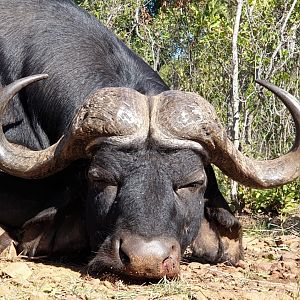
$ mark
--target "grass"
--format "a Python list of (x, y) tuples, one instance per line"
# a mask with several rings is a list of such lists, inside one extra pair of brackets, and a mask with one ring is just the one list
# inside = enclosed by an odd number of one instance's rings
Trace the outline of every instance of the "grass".
[[(252, 219), (252, 223), (244, 225), (244, 233), (248, 235), (252, 235), (258, 237), (271, 237), (276, 238), (276, 236), (291, 235), (300, 236), (300, 230), (299, 226), (300, 218), (300, 211), (299, 213), (300, 207), (295, 212), (298, 214), (283, 214), (273, 218), (270, 218), (264, 215), (259, 215)], [(243, 223), (243, 218), (241, 220)]]
[[(197, 263), (182, 265), (182, 273), (181, 278), (174, 280), (163, 279), (156, 283), (128, 282), (117, 277), (91, 277), (87, 275), (81, 275), (83, 266), (76, 266), (43, 262), (22, 260), (18, 258), (15, 260), (23, 262), (32, 270), (32, 274), (29, 278), (22, 281), (11, 278), (2, 270), (15, 261), (0, 259), (0, 300), (48, 300), (52, 299), (83, 300), (103, 300), (110, 299), (121, 300), (125, 299), (144, 300), (185, 300), (224, 299), (258, 299), (262, 300), (271, 299), (300, 300), (300, 276), (297, 281), (288, 279), (274, 281), (267, 269), (267, 273), (262, 269), (249, 267), (253, 264), (260, 266), (260, 262), (266, 264), (276, 262), (281, 254), (287, 253), (287, 249), (283, 249), (281, 245), (276, 243), (276, 236), (280, 241), (280, 236), (296, 233), (296, 240), (300, 242), (299, 219), (300, 213), (290, 219), (283, 222), (264, 218), (257, 218), (253, 221), (250, 219), (245, 231), (245, 240), (248, 239), (247, 252), (247, 261), (248, 265), (245, 269), (222, 266), (201, 265)], [(288, 272), (293, 273), (296, 267)], [(279, 270), (284, 272), (283, 267)], [(298, 264), (296, 270), (300, 269)]]
[(152, 284), (144, 285), (142, 290), (140, 286), (136, 286), (132, 287), (129, 291), (119, 291), (111, 298), (116, 300), (131, 299), (135, 299), (139, 297), (142, 297), (149, 300), (156, 299), (162, 299), (166, 297), (180, 295), (180, 299), (193, 299), (191, 287), (181, 279), (171, 280), (164, 278), (156, 284)]

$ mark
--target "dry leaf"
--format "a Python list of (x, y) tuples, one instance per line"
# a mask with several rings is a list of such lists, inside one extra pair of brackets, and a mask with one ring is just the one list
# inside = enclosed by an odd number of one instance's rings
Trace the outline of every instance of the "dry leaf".
[(18, 279), (25, 280), (29, 279), (29, 278), (32, 274), (32, 270), (25, 264), (27, 263), (19, 262), (12, 262), (14, 263), (10, 263), (7, 267), (2, 270), (3, 273), (14, 279)]

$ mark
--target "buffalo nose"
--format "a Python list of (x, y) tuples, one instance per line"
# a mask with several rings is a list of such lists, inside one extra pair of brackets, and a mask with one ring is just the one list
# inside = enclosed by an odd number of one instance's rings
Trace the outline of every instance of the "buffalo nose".
[(181, 253), (179, 244), (175, 239), (169, 238), (161, 238), (149, 240), (145, 240), (143, 237), (128, 235), (120, 239), (119, 248), (119, 256), (122, 263), (124, 265), (125, 273), (132, 276), (150, 278), (162, 278), (164, 275), (171, 279), (179, 274), (179, 270)]

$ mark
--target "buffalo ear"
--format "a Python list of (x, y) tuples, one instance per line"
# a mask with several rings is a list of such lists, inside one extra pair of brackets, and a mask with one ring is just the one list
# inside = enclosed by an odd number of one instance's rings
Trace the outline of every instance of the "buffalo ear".
[(214, 263), (225, 262), (231, 265), (237, 265), (239, 261), (243, 259), (242, 234), (242, 229), (238, 220), (228, 211), (222, 208), (211, 208), (205, 207), (205, 216), (200, 225), (200, 228), (197, 236), (192, 245), (193, 257), (202, 262)]
[[(85, 228), (85, 224), (84, 220), (82, 216), (81, 210), (75, 210), (65, 214), (63, 219), (61, 223), (56, 232), (55, 238), (55, 242), (52, 249), (52, 255), (58, 256), (67, 255), (68, 258), (72, 257), (77, 258), (81, 257), (81, 255), (86, 253), (89, 249), (88, 240)], [(69, 253), (71, 248), (71, 254)]]
[(23, 228), (29, 227), (30, 225), (53, 221), (54, 218), (57, 212), (57, 209), (54, 207), (50, 207), (40, 212), (35, 216), (29, 220), (24, 223)]
[(19, 243), (18, 247), (18, 251), (24, 255), (31, 257), (42, 256), (62, 256), (68, 254), (68, 257), (78, 257), (88, 249), (88, 244), (86, 236), (84, 221), (81, 215), (81, 212), (76, 205), (70, 205), (59, 209), (52, 207), (44, 210), (29, 220), (23, 225), (18, 238)]
[(244, 259), (244, 255), (242, 241), (242, 226), (241, 228), (239, 221), (237, 226), (233, 226), (229, 228), (226, 228), (222, 226), (217, 226), (218, 232), (219, 235), (221, 240), (223, 251), (222, 261), (223, 261), (231, 265), (237, 266), (239, 265), (239, 261)]
[(237, 231), (241, 229), (241, 225), (237, 218), (233, 215), (231, 211), (228, 210), (221, 207), (212, 207), (206, 206), (205, 209), (205, 218), (210, 222), (214, 223), (219, 226), (225, 227), (227, 229), (231, 231), (234, 227)]
[(29, 257), (40, 256), (48, 256), (50, 251), (52, 242), (55, 234), (55, 230), (53, 230), (55, 217), (57, 213), (57, 209), (53, 207), (44, 210), (25, 223), (19, 233), (19, 239), (18, 250), (21, 254)]

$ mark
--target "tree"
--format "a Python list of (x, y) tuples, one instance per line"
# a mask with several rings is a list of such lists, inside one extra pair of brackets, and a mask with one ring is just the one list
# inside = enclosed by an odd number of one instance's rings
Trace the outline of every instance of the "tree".
[[(240, 110), (239, 87), (239, 75), (238, 44), (238, 36), (241, 17), (243, 5), (243, 0), (238, 0), (236, 15), (232, 39), (232, 104), (233, 116), (232, 137), (234, 146), (239, 150), (240, 140)], [(234, 203), (238, 206), (238, 210), (241, 210), (240, 204), (238, 198), (238, 183), (232, 180), (231, 183), (231, 198)]]

